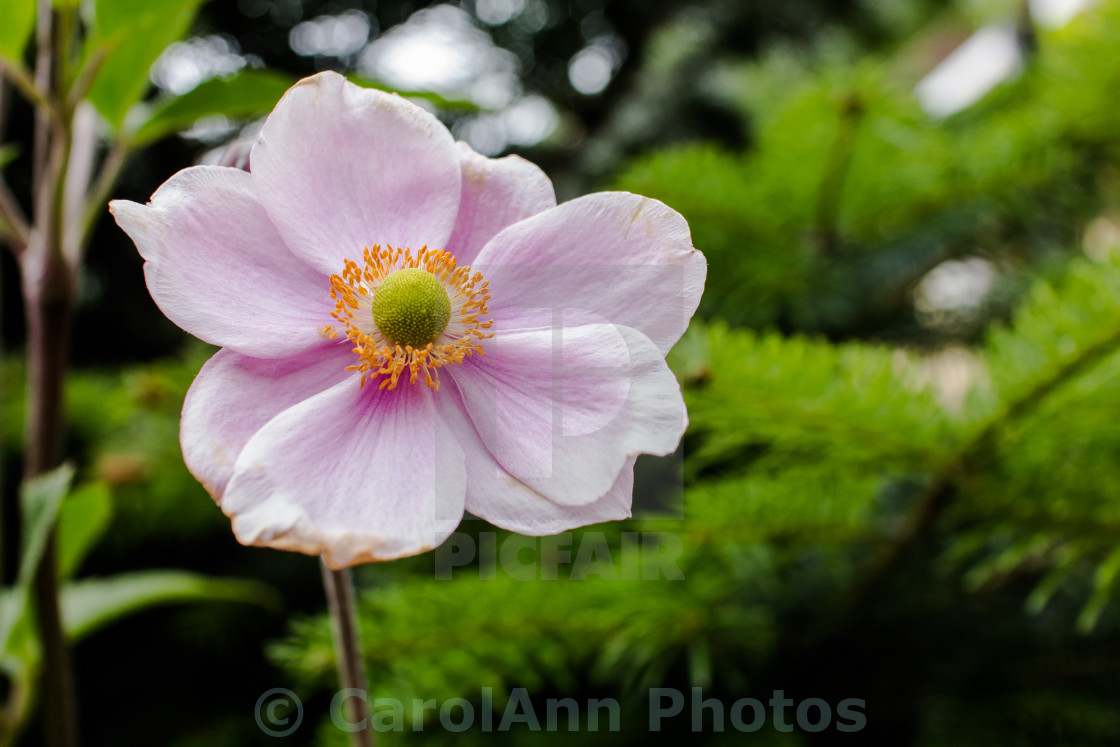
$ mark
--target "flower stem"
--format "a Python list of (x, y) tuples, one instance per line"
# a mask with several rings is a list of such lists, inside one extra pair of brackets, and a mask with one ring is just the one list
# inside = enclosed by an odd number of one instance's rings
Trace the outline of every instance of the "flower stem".
[(365, 677), (351, 572), (347, 569), (333, 570), (324, 562), (321, 566), (326, 594), (332, 620), (332, 629), (341, 687), (348, 690), (356, 690), (362, 692), (364, 697), (348, 697), (344, 701), (346, 723), (354, 725), (364, 724), (363, 728), (353, 732), (351, 742), (354, 747), (374, 747), (375, 741), (369, 712), (367, 682)]

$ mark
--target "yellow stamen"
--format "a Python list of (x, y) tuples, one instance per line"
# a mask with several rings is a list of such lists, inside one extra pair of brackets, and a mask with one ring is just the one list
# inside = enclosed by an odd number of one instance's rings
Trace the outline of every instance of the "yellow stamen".
[[(361, 385), (368, 379), (384, 376), (378, 387), (393, 390), (407, 369), (409, 383), (416, 384), (422, 372), (426, 384), (438, 392), (438, 367), (461, 363), (467, 356), (484, 353), (480, 341), (494, 336), (482, 330), (490, 329), (493, 321), (482, 319), (488, 313), (487, 302), (490, 298), (487, 283), (477, 271), (472, 275), (470, 266), (458, 267), (452, 255), (446, 251), (421, 248), (414, 256), (411, 249), (374, 246), (363, 251), (364, 267), (347, 258), (342, 274), (331, 275), (331, 296), (337, 303), (332, 315), (342, 327), (324, 327), (324, 333), (333, 339), (342, 331), (352, 343), (359, 362), (346, 368), (362, 372)], [(401, 269), (421, 268), (442, 282), (451, 303), (451, 318), (442, 334), (419, 349), (394, 344), (379, 330), (373, 319), (372, 304), (377, 287), (388, 277)]]

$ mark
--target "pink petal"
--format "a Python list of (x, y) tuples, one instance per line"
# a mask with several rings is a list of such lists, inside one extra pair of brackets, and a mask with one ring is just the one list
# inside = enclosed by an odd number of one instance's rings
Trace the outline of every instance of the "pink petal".
[(176, 173), (155, 193), (147, 206), (119, 200), (109, 204), (116, 221), (132, 239), (145, 260), (144, 270), (149, 292), (164, 314), (178, 326), (207, 342), (261, 358), (284, 357), (323, 343), (321, 328), (332, 321), (328, 313), (333, 309), (328, 279), (289, 253), (255, 196), (251, 174), (230, 168), (199, 165)]
[(608, 521), (625, 519), (631, 516), (634, 458), (628, 459), (617, 479), (606, 495), (585, 505), (570, 506), (554, 503), (512, 476), (500, 466), (484, 445), (475, 429), (455, 388), (449, 386), (441, 389), (435, 401), (440, 416), (455, 435), (465, 454), (467, 467), (466, 510), (496, 526), (523, 534), (537, 536), (557, 533), (577, 527)]
[(344, 368), (354, 362), (355, 357), (348, 344), (329, 343), (292, 358), (277, 360), (256, 359), (223, 348), (205, 364), (193, 382), (184, 402), (180, 430), (180, 438), (184, 459), (189, 469), (219, 503), (232, 474), (237, 458), (250, 438), (277, 414), (355, 375)]
[(396, 95), (358, 87), (336, 73), (325, 72), (300, 81), (288, 91), (270, 115), (251, 154), (252, 169), (262, 202), (291, 249), (324, 273), (341, 273), (346, 258), (360, 260), (364, 247), (381, 246), (443, 248), (452, 232), (460, 198), (459, 153), (448, 130), (430, 113)]
[(322, 555), (332, 568), (417, 554), (435, 548), (453, 532), (463, 514), (466, 477), (463, 453), (448, 428), (436, 414), (431, 389), (421, 385), (404, 385), (390, 392), (368, 385), (362, 390), (351, 378), (290, 408), (273, 418), (248, 441), (240, 455), (222, 501), (222, 510), (233, 519), (233, 531), (241, 543)]
[(455, 257), (458, 265), (468, 265), (473, 262), (483, 246), (504, 228), (555, 206), (556, 200), (551, 182), (540, 168), (514, 154), (495, 160), (478, 154), (465, 143), (458, 143), (462, 162), (462, 189), (458, 216), (454, 231), (446, 247)]
[(564, 505), (586, 505), (609, 492), (628, 459), (642, 453), (665, 455), (675, 450), (688, 420), (679, 386), (657, 348), (641, 333), (628, 328), (601, 324), (500, 333), (486, 343), (485, 356), (468, 358), (463, 364), (446, 369), (458, 385), (473, 425), (499, 464), (511, 475), (549, 500)]
[(520, 308), (578, 308), (640, 331), (665, 354), (682, 335), (699, 302), (707, 269), (703, 255), (693, 248), (687, 224), (679, 214), (657, 201), (636, 195), (617, 193), (596, 193), (564, 203), (503, 230), (482, 249), (473, 265), (488, 279), (492, 297), (489, 307), (499, 315)]

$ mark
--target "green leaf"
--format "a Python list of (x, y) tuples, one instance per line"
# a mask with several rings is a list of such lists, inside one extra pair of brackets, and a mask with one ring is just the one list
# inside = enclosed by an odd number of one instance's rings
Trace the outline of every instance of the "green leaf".
[(431, 91), (411, 91), (396, 89), (380, 81), (355, 74), (347, 75), (349, 81), (362, 87), (392, 92), (406, 98), (421, 99), (429, 102), (440, 109), (467, 112), (480, 111), (480, 107), (472, 101), (457, 99), (449, 99)]
[(1012, 326), (994, 330), (989, 334), (986, 357), (996, 391), (1003, 403), (1011, 403), (1029, 396), (1034, 389), (1049, 394), (1052, 378), (1079, 361), (1098, 362), (1100, 355), (1120, 350), (1120, 260), (1113, 258), (1100, 262), (1079, 258), (1070, 262), (1066, 272), (1057, 284), (1040, 282), (1033, 285), (1024, 303), (1017, 311)]
[(295, 82), (295, 78), (279, 72), (263, 70), (246, 70), (232, 77), (206, 81), (182, 96), (165, 98), (157, 103), (149, 118), (137, 130), (133, 138), (134, 144), (141, 146), (186, 128), (202, 117), (220, 115), (237, 118), (254, 116), (270, 111), (281, 97)]
[(24, 50), (36, 20), (36, 0), (5, 0), (4, 14), (3, 20), (0, 24), (0, 57), (4, 57), (21, 63)]
[(0, 670), (15, 678), (25, 681), (32, 679), (40, 658), (40, 647), (31, 621), (28, 589), (24, 587), (15, 587), (4, 590), (0, 597)]
[(78, 488), (63, 502), (58, 519), (59, 574), (63, 579), (73, 575), (88, 553), (102, 536), (108, 525), (112, 515), (112, 504), (109, 489), (104, 483), (91, 483)]
[(11, 143), (0, 146), (0, 169), (2, 169), (8, 164), (18, 157), (20, 150), (19, 145), (15, 143)]
[(133, 572), (106, 578), (82, 580), (65, 585), (61, 597), (63, 624), (69, 639), (76, 641), (96, 630), (122, 617), (154, 606), (197, 601), (221, 601), (240, 602), (269, 606), (277, 605), (275, 593), (268, 587), (254, 581), (231, 579), (217, 579), (183, 571), (158, 570)]
[(689, 455), (689, 470), (736, 463), (745, 453), (763, 446), (772, 457), (784, 453), (800, 461), (811, 455), (826, 455), (831, 462), (853, 461), (876, 466), (911, 468), (937, 463), (952, 442), (951, 426), (931, 387), (913, 381), (918, 362), (889, 347), (850, 343), (837, 346), (821, 340), (735, 330), (720, 322), (705, 326), (695, 323), (669, 357), (670, 365), (684, 380), (692, 432), (699, 437), (699, 445)]
[(29, 584), (46, 547), (50, 532), (54, 524), (64, 497), (70, 487), (74, 474), (74, 467), (68, 463), (25, 482), (21, 490), (21, 507), (23, 519), (22, 536), (23, 551), (20, 562), (18, 581), (19, 585)]
[(30, 678), (37, 666), (39, 658), (39, 647), (31, 621), (30, 589), (32, 580), (44, 551), (64, 497), (68, 491), (74, 475), (73, 465), (65, 464), (52, 471), (26, 481), (21, 488), (20, 500), (23, 523), (21, 534), (22, 551), (16, 584), (0, 596), (0, 668), (17, 677)]
[(872, 470), (817, 465), (806, 459), (799, 468), (770, 474), (761, 469), (745, 475), (700, 482), (688, 492), (687, 512), (695, 527), (683, 531), (694, 542), (746, 542), (782, 537), (798, 537), (816, 540), (845, 539), (868, 532), (872, 526), (873, 509), (882, 487), (882, 478)]
[(167, 47), (184, 36), (189, 29), (198, 8), (206, 0), (96, 0), (94, 7), (94, 29), (86, 50), (87, 61), (95, 49), (105, 49), (106, 57), (89, 93), (89, 99), (112, 126), (119, 129), (132, 105), (139, 101), (148, 89), (150, 67)]
[(1096, 626), (1111, 596), (1112, 588), (1120, 572), (1120, 549), (1109, 554), (1097, 568), (1093, 578), (1093, 591), (1078, 617), (1076, 625), (1079, 632), (1086, 634), (1090, 633)]
[(1025, 608), (1031, 615), (1038, 615), (1044, 610), (1063, 584), (1068, 582), (1073, 572), (1075, 563), (1080, 559), (1081, 554), (1075, 547), (1067, 546), (1056, 551), (1057, 558), (1053, 568), (1042, 579), (1031, 592), (1025, 603)]

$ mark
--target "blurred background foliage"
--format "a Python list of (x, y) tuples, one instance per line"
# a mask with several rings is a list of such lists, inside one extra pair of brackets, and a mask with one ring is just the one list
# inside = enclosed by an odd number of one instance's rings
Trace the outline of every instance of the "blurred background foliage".
[[(683, 581), (564, 580), (522, 580), (469, 565), (440, 581), (434, 555), (359, 569), (363, 633), (375, 696), (479, 700), (480, 687), (494, 687), (499, 709), (511, 687), (527, 687), (534, 697), (615, 697), (623, 704), (623, 732), (581, 735), (592, 744), (739, 743), (737, 732), (691, 734), (685, 717), (645, 734), (647, 687), (701, 688), (714, 697), (865, 698), (869, 726), (860, 734), (755, 732), (758, 744), (1087, 745), (1120, 741), (1120, 549), (1120, 4), (997, 0), (753, 0), (473, 0), (439, 5), (395, 1), (244, 0), (203, 3), (154, 3), (149, 78), (90, 91), (104, 128), (128, 144), (118, 196), (142, 201), (178, 167), (218, 160), (231, 140), (251, 135), (290, 80), (327, 68), (417, 97), (483, 153), (519, 152), (546, 168), (563, 199), (595, 189), (624, 189), (659, 198), (684, 214), (711, 267), (700, 315), (670, 358), (690, 404), (691, 426), (678, 459), (639, 459), (633, 521), (574, 532), (571, 545), (606, 537), (619, 564), (633, 532), (666, 532), (681, 537)], [(281, 591), (285, 605), (203, 605), (150, 610), (92, 634), (74, 650), (87, 744), (235, 745), (270, 743), (250, 715), (258, 695), (272, 686), (292, 687), (306, 700), (308, 721), (289, 744), (345, 744), (326, 717), (336, 675), (316, 564), (309, 558), (237, 546), (221, 514), (183, 467), (177, 444), (178, 409), (193, 375), (211, 351), (173, 328), (148, 299), (135, 250), (106, 219), (94, 233), (76, 326), (68, 444), (81, 490), (107, 493), (113, 514), (79, 579), (161, 566), (254, 579)], [(21, 322), (15, 268), (3, 257), (3, 444), (6, 517), (15, 516), (22, 415)], [(570, 734), (444, 734), (429, 730), (385, 735), (387, 744), (568, 743)], [(9, 95), (3, 143), (30, 143), (31, 112)], [(27, 194), (27, 154), (0, 149), (0, 162), (17, 193)], [(14, 577), (16, 528), (6, 521), (5, 568)], [(954, 79), (952, 60), (980, 48)], [(462, 530), (475, 537), (493, 528), (472, 520)]]

